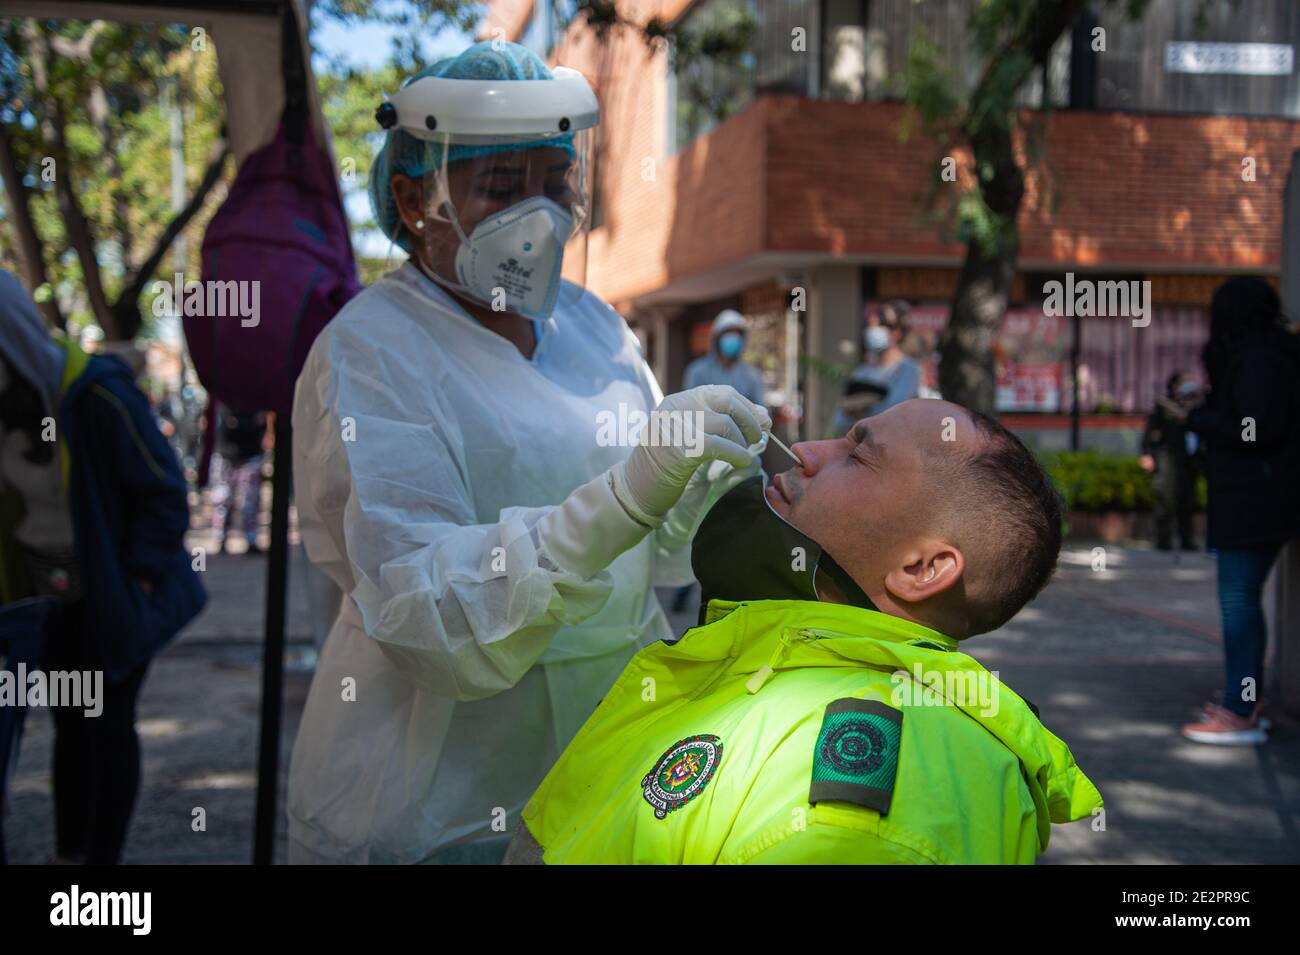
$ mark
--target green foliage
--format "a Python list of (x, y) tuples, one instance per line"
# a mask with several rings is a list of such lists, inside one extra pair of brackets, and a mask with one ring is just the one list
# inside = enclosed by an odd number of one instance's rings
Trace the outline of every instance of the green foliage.
[[(1065, 0), (981, 0), (972, 5), (965, 28), (969, 54), (980, 68), (977, 81), (967, 85), (945, 60), (943, 52), (919, 29), (912, 39), (904, 67), (891, 81), (910, 111), (899, 132), (910, 137), (916, 124), (936, 145), (942, 157), (956, 143), (972, 148), (975, 170), (974, 180), (959, 184), (933, 184), (918, 198), (923, 220), (943, 223), (951, 237), (965, 244), (977, 244), (987, 257), (1016, 246), (1016, 223), (990, 210), (984, 192), (994, 179), (990, 151), (1005, 149), (1005, 134), (1025, 132), (1023, 157), (1016, 160), (1022, 173), (1044, 167), (1042, 124), (1027, 116), (1017, 98), (1041, 64), (1042, 50), (1034, 51), (1040, 25)], [(1140, 18), (1150, 0), (1101, 0), (1102, 5), (1121, 8), (1133, 19)], [(1049, 188), (1046, 201), (1055, 202), (1055, 195)]]
[[(943, 52), (919, 27), (914, 33), (910, 44), (904, 69), (892, 77), (891, 82), (896, 92), (903, 101), (912, 107), (928, 132), (942, 145), (946, 145), (955, 131), (950, 124), (959, 115), (962, 104), (957, 92), (957, 76), (943, 58)], [(901, 132), (905, 138), (912, 133), (910, 114), (904, 116), (905, 125)]]
[(851, 375), (855, 366), (848, 366), (828, 361), (800, 352), (797, 358), (798, 367), (805, 373), (813, 375), (826, 382), (833, 387), (844, 384)]
[(394, 268), (394, 263), (387, 258), (365, 257), (357, 257), (357, 263), (359, 280), (364, 288), (373, 284)]
[(755, 47), (758, 11), (757, 0), (702, 0), (674, 22), (653, 15), (641, 22), (627, 14), (636, 7), (622, 0), (576, 0), (571, 15), (557, 7), (554, 12), (561, 30), (575, 23), (584, 25), (600, 43), (605, 43), (618, 30), (632, 30), (653, 50), (666, 49), (679, 86), (677, 119), (679, 142), (688, 141), (735, 113), (751, 100), (756, 62)]
[(1016, 237), (1015, 222), (989, 208), (982, 194), (978, 189), (961, 192), (956, 203), (956, 235), (960, 242), (978, 245), (984, 253), (991, 256), (1000, 248), (1012, 247)]
[[(13, 143), (51, 283), (36, 292), (42, 300), (54, 294), (74, 328), (95, 323), (79, 261), (72, 251), (53, 183), (41, 176), (50, 148), (42, 124), (56, 107), (64, 117), (69, 169), (57, 169), (57, 176), (68, 176), (87, 220), (106, 296), (111, 303), (120, 294), (131, 271), (145, 260), (171, 220), (171, 97), (177, 96), (181, 107), (186, 199), (195, 192), (221, 134), (225, 105), (217, 68), (218, 51), (210, 35), (197, 51), (187, 25), (171, 23), (106, 23), (99, 26), (85, 63), (52, 50), (49, 60), (49, 97), (39, 96), (23, 18), (0, 19), (0, 117)], [(420, 41), (447, 26), (472, 32), (482, 8), (465, 0), (412, 0), (395, 4), (381, 0), (318, 0), (313, 9), (313, 21), (378, 22), (395, 26), (391, 61), (380, 70), (357, 70), (341, 59), (326, 58), (318, 78), (345, 190), (362, 188), (381, 136), (372, 114), (384, 91), (394, 91), (402, 78), (420, 68)], [(228, 162), (223, 180), (183, 231), (186, 274), (198, 274), (201, 237), (235, 171)], [(11, 198), (0, 191), (0, 267), (17, 272), (17, 238), (12, 227)], [(38, 24), (51, 43), (76, 43), (93, 28), (88, 21), (42, 21)], [(91, 112), (95, 87), (103, 90), (107, 105), (105, 128), (97, 128)], [(154, 277), (169, 280), (177, 265), (171, 253), (161, 263)], [(147, 291), (141, 303), (146, 335), (151, 317)]]
[[(1151, 475), (1142, 469), (1136, 457), (1090, 451), (1060, 451), (1041, 454), (1041, 459), (1051, 478), (1064, 498), (1067, 511), (1087, 512), (1124, 511), (1146, 512), (1153, 509), (1154, 499)], [(1196, 505), (1200, 510), (1205, 508), (1206, 488), (1204, 478), (1198, 478), (1196, 486)]]
[[(178, 88), (182, 114), (184, 167), (188, 196), (207, 168), (210, 150), (219, 137), (224, 108), (214, 46), (195, 52), (185, 26), (109, 23), (102, 28), (84, 65), (53, 53), (49, 62), (49, 97), (66, 118), (65, 136), (70, 169), (46, 166), (50, 150), (41, 124), (52, 104), (42, 100), (35, 86), (32, 62), (21, 20), (0, 21), (0, 47), (6, 47), (22, 64), (0, 89), (0, 121), (6, 124), (25, 183), (36, 228), (46, 248), (45, 264), (53, 289), (37, 290), (42, 298), (56, 293), (65, 313), (76, 327), (94, 324), (80, 264), (71, 250), (53, 184), (41, 174), (50, 167), (56, 176), (69, 176), (94, 239), (104, 289), (111, 302), (120, 293), (129, 271), (145, 259), (171, 219), (170, 115), (162, 98)], [(11, 197), (5, 195), (0, 218), (0, 267), (17, 271), (16, 239), (9, 221)], [(215, 204), (210, 202), (208, 210), (192, 219), (185, 232), (188, 271), (198, 269), (201, 236)], [(76, 42), (84, 37), (90, 25), (83, 21), (50, 21), (42, 24), (47, 37)], [(90, 108), (94, 86), (103, 90), (107, 107), (103, 134), (95, 125)], [(168, 279), (175, 264), (169, 255), (157, 272)]]
[[(892, 81), (910, 111), (902, 131), (905, 136), (912, 135), (915, 123), (935, 144), (940, 156), (949, 154), (954, 145), (972, 145), (981, 134), (991, 129), (1011, 129), (1016, 122), (1015, 98), (1033, 66), (1024, 50), (1006, 46), (1022, 27), (1026, 11), (1038, 5), (1026, 0), (990, 0), (974, 5), (968, 17), (966, 36), (976, 61), (985, 65), (982, 76), (972, 89), (965, 89), (956, 71), (945, 61), (944, 52), (918, 28), (911, 41), (904, 69)], [(986, 255), (994, 256), (1004, 243), (1014, 244), (1016, 226), (990, 210), (982, 189), (994, 179), (991, 157), (975, 152), (974, 182), (943, 183), (933, 179), (928, 189), (918, 198), (923, 220), (943, 224), (951, 237), (965, 244), (977, 244)]]
[(1089, 451), (1061, 451), (1042, 455), (1043, 464), (1066, 502), (1066, 511), (1098, 512), (1109, 511), (1150, 511), (1153, 505), (1151, 478), (1134, 457)]
[[(678, 142), (684, 143), (736, 113), (751, 100), (755, 80), (756, 60), (753, 50), (756, 28), (754, 0), (708, 0), (668, 33), (668, 50), (678, 86), (677, 110)], [(647, 35), (648, 42), (654, 42), (654, 37)]]
[[(332, 134), (334, 155), (339, 165), (341, 186), (346, 194), (365, 193), (372, 163), (383, 143), (384, 133), (373, 118), (376, 106), (383, 101), (383, 94), (395, 92), (409, 72), (391, 62), (378, 69), (359, 69), (352, 66), (337, 64), (328, 72), (318, 74), (317, 79), (326, 120)], [(353, 230), (362, 231), (376, 227), (372, 216), (358, 221), (353, 215), (350, 219)], [(357, 209), (354, 202), (349, 209)]]

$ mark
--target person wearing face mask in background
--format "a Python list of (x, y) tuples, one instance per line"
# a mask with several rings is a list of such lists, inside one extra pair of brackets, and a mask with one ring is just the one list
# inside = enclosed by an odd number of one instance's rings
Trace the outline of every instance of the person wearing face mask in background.
[[(684, 388), (689, 389), (705, 385), (729, 385), (749, 400), (760, 406), (764, 404), (763, 384), (759, 370), (742, 360), (749, 332), (749, 324), (742, 314), (732, 309), (724, 309), (715, 317), (710, 330), (710, 351), (689, 363), (684, 374)], [(683, 613), (687, 609), (694, 586), (692, 582), (676, 589), (671, 609), (674, 614)]]
[(856, 420), (880, 413), (902, 402), (919, 396), (922, 380), (920, 365), (902, 350), (901, 345), (908, 333), (909, 305), (901, 300), (893, 300), (883, 305), (868, 317), (863, 339), (867, 360), (851, 373), (833, 423), (834, 432), (840, 433), (851, 427)]
[[(298, 380), (293, 411), (295, 493), (306, 554), (345, 594), (320, 657), (291, 759), (288, 807), (291, 862), (497, 862), (528, 796), (637, 648), (672, 635), (652, 589), (663, 566), (688, 543), (698, 517), (726, 482), (708, 480), (715, 471), (749, 467), (771, 418), (729, 387), (706, 386), (663, 398), (635, 338), (619, 314), (582, 287), (591, 137), (599, 112), (592, 89), (576, 70), (552, 69), (519, 44), (489, 40), (436, 64), (405, 83), (375, 114), (388, 137), (371, 170), (370, 191), (377, 221), (411, 259), (351, 300), (318, 336)], [(615, 424), (656, 408), (686, 422), (682, 444), (631, 444)]]
[(759, 371), (742, 359), (748, 336), (749, 328), (747, 320), (737, 311), (726, 308), (715, 317), (710, 332), (711, 351), (688, 364), (684, 376), (684, 388), (689, 389), (708, 384), (729, 385), (755, 404), (762, 405), (764, 401), (763, 386)]
[(1157, 399), (1156, 406), (1147, 420), (1141, 442), (1140, 466), (1152, 475), (1158, 550), (1173, 550), (1173, 530), (1177, 528), (1180, 548), (1185, 551), (1196, 551), (1192, 520), (1195, 503), (1196, 464), (1200, 441), (1195, 433), (1186, 429), (1187, 412), (1201, 397), (1197, 384), (1180, 371), (1172, 374), (1167, 382), (1166, 395)]

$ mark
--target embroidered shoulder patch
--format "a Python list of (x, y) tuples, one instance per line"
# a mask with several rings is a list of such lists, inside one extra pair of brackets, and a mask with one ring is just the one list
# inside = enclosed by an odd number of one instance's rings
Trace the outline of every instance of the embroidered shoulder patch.
[(879, 701), (848, 698), (834, 701), (827, 706), (814, 753), (809, 802), (834, 801), (848, 802), (870, 808), (884, 815), (888, 813), (896, 776), (901, 735), (902, 712)]
[(716, 735), (696, 735), (678, 741), (663, 754), (654, 767), (642, 780), (643, 797), (654, 809), (655, 816), (661, 820), (670, 812), (680, 808), (698, 796), (714, 776), (722, 756), (722, 740)]

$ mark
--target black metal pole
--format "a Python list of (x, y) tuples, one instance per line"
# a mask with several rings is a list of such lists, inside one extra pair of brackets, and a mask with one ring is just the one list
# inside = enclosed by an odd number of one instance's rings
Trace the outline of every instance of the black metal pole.
[(1072, 320), (1072, 341), (1070, 354), (1071, 386), (1072, 399), (1071, 408), (1071, 432), (1070, 447), (1072, 451), (1078, 451), (1080, 447), (1079, 369), (1079, 363), (1081, 343), (1081, 317), (1076, 313)]
[(275, 425), (273, 492), (270, 547), (268, 561), (259, 750), (253, 864), (270, 865), (273, 861), (278, 784), (279, 749), (282, 709), (286, 608), (287, 598), (288, 508), (291, 489), (292, 429), (287, 416), (277, 415)]

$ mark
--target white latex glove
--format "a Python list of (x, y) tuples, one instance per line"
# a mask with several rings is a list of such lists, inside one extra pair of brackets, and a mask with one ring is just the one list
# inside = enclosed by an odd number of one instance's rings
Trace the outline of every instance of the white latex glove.
[[(665, 397), (655, 410), (639, 444), (628, 459), (612, 469), (612, 487), (619, 502), (636, 521), (648, 527), (658, 527), (700, 466), (720, 460), (736, 468), (744, 468), (755, 459), (748, 447), (759, 444), (772, 425), (766, 409), (749, 401), (728, 385), (706, 385)], [(655, 421), (670, 421), (675, 427), (655, 431)], [(677, 443), (658, 443), (671, 439)]]

